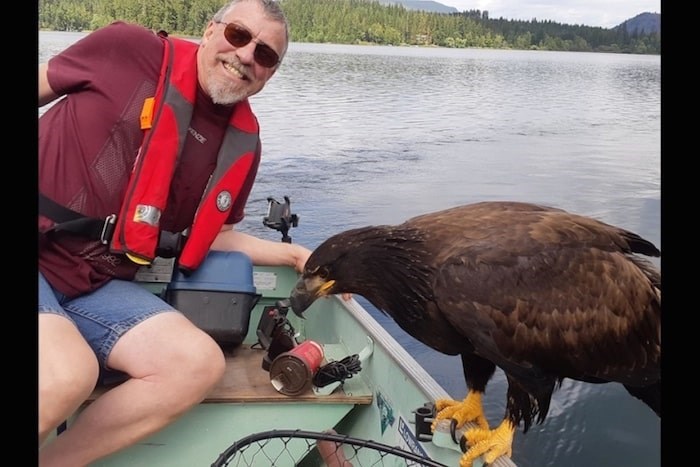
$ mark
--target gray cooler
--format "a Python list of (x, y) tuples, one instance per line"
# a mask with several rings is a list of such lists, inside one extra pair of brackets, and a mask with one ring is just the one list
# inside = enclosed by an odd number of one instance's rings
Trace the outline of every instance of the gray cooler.
[(257, 293), (253, 280), (253, 267), (249, 256), (239, 252), (230, 252), (210, 251), (200, 267), (187, 277), (178, 270), (173, 272), (172, 279), (166, 290), (166, 300), (185, 315), (195, 324), (209, 334), (221, 345), (227, 347), (235, 347), (242, 343), (248, 332), (250, 314), (260, 297)]

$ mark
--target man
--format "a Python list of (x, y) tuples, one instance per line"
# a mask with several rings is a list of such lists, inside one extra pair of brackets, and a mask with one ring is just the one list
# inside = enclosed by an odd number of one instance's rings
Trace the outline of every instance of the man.
[[(259, 239), (231, 228), (240, 221), (261, 159), (257, 123), (246, 98), (259, 92), (276, 71), (288, 47), (288, 25), (282, 12), (273, 0), (233, 0), (213, 16), (199, 43), (169, 38), (139, 26), (117, 22), (92, 33), (39, 67), (39, 106), (55, 102), (39, 119), (40, 248), (39, 253), (39, 458), (41, 466), (84, 466), (152, 435), (200, 402), (223, 375), (225, 362), (221, 349), (212, 339), (164, 301), (132, 281), (138, 268), (166, 250), (178, 255), (178, 268), (195, 270), (209, 249), (243, 251), (258, 265), (289, 265), (300, 271), (311, 252), (300, 245)], [(126, 378), (89, 405), (59, 436), (42, 446), (48, 435), (79, 408), (102, 377), (116, 374)], [(167, 231), (176, 241), (184, 231), (187, 241), (162, 245), (161, 236)]]

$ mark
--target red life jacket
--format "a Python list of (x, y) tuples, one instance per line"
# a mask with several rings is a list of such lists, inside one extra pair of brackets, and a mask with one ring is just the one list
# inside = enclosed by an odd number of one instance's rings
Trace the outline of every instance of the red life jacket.
[[(196, 43), (181, 39), (164, 37), (164, 57), (155, 97), (146, 100), (141, 117), (141, 126), (145, 131), (144, 139), (135, 163), (110, 244), (111, 251), (126, 254), (138, 264), (148, 264), (155, 258), (160, 234), (159, 219), (166, 206), (172, 177), (184, 144), (193, 110), (197, 87)], [(216, 167), (207, 185), (178, 261), (181, 269), (192, 271), (199, 266), (229, 215), (234, 200), (238, 195), (251, 168), (260, 144), (258, 123), (247, 100), (236, 103), (218, 154)]]

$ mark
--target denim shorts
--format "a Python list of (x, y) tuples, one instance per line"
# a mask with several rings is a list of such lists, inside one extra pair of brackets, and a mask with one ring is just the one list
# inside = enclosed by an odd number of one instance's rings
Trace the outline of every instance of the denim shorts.
[(113, 279), (93, 292), (74, 298), (68, 298), (53, 288), (40, 272), (38, 278), (38, 313), (53, 313), (66, 317), (74, 323), (95, 353), (103, 372), (107, 370), (106, 361), (115, 344), (121, 336), (138, 324), (148, 318), (165, 311), (174, 311), (173, 307), (152, 292), (135, 282)]

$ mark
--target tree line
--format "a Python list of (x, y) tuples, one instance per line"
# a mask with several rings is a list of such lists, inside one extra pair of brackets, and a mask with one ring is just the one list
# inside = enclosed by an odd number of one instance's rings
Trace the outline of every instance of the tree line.
[[(561, 24), (553, 21), (533, 19), (529, 21), (489, 18), (488, 11), (472, 10), (451, 14), (409, 10), (400, 5), (381, 5), (377, 1), (361, 0), (278, 0), (289, 20), (291, 40), (295, 42), (429, 46), (460, 48), (503, 48), (533, 50), (661, 54), (660, 33), (629, 33), (625, 27), (608, 29), (599, 27)], [(65, 31), (90, 31), (118, 20), (138, 23), (155, 30), (165, 30), (172, 34), (199, 37), (212, 16), (221, 6), (224, 0), (39, 0), (39, 29)]]

